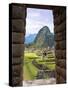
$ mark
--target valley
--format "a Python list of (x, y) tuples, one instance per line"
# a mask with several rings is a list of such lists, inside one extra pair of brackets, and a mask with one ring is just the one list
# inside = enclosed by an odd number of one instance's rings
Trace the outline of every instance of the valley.
[(55, 46), (54, 38), (54, 34), (50, 32), (49, 28), (46, 26), (45, 26), (41, 28), (37, 34), (32, 34), (34, 35), (30, 34), (29, 36), (25, 37), (25, 45), (24, 58), (24, 62), (23, 71), (24, 71), (23, 75), (23, 79), (26, 80), (33, 80), (44, 79), (55, 78), (55, 50), (54, 46)]
[(30, 51), (26, 50), (24, 54), (24, 75), (23, 73), (24, 80), (28, 80), (41, 79), (47, 79), (52, 77), (55, 78), (55, 55), (53, 55), (53, 49), (52, 51), (48, 51), (47, 55), (43, 57), (43, 55), (42, 54), (38, 55), (37, 52), (38, 54), (38, 50), (31, 51), (30, 49)]

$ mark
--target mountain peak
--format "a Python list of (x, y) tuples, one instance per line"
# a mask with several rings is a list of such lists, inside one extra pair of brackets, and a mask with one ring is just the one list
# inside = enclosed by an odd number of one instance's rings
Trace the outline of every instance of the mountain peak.
[(49, 29), (49, 27), (48, 26), (44, 26), (44, 27), (41, 28), (43, 29)]
[(43, 33), (41, 32), (46, 33), (50, 33), (49, 27), (47, 26), (45, 26), (41, 28), (39, 32), (39, 33)]
[(37, 47), (48, 47), (46, 46), (51, 47), (54, 45), (54, 36), (50, 31), (49, 27), (45, 26), (41, 28), (37, 35), (35, 39), (35, 43)]

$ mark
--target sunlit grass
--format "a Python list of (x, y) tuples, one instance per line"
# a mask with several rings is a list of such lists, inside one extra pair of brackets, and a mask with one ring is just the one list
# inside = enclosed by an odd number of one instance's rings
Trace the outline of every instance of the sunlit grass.
[(41, 64), (47, 66), (49, 70), (55, 70), (55, 62), (54, 64), (55, 60), (55, 57), (51, 54), (46, 54), (48, 55), (44, 57), (44, 61), (42, 57), (43, 56), (38, 56), (36, 52), (25, 52), (24, 55), (24, 69), (23, 67), (24, 71), (23, 76), (24, 80), (32, 80), (36, 79), (37, 74), (38, 72), (38, 68), (33, 65), (32, 62), (34, 60), (39, 64)]
[(46, 64), (46, 65), (49, 69), (50, 70), (55, 70), (55, 64)]
[(24, 56), (25, 61), (26, 59), (30, 60), (31, 59), (37, 59), (39, 57), (35, 54), (37, 53), (25, 53)]

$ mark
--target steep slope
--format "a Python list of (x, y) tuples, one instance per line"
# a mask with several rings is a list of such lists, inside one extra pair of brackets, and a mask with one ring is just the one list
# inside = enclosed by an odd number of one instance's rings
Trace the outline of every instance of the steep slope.
[(34, 41), (34, 45), (37, 47), (53, 47), (54, 45), (54, 34), (50, 32), (49, 28), (47, 26), (43, 26), (45, 27), (41, 28), (36, 37)]

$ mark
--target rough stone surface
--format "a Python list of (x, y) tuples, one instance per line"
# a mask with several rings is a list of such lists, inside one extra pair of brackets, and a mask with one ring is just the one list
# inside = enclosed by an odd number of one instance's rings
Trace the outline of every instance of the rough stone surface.
[(25, 19), (25, 11), (26, 13), (25, 8), (26, 7), (22, 8), (22, 6), (13, 5), (12, 8), (12, 18), (16, 18), (17, 19), (18, 18)]
[(25, 20), (19, 19), (12, 19), (12, 31), (17, 32), (25, 32)]
[(22, 33), (12, 32), (12, 43), (17, 43), (24, 44), (24, 33)]
[(12, 64), (14, 65), (18, 64), (17, 65), (22, 63), (22, 58), (20, 57), (13, 57), (12, 60)]
[(24, 45), (22, 44), (12, 44), (12, 56), (15, 57), (13, 56), (17, 57), (15, 56), (19, 57), (23, 55), (22, 54), (24, 50)]

